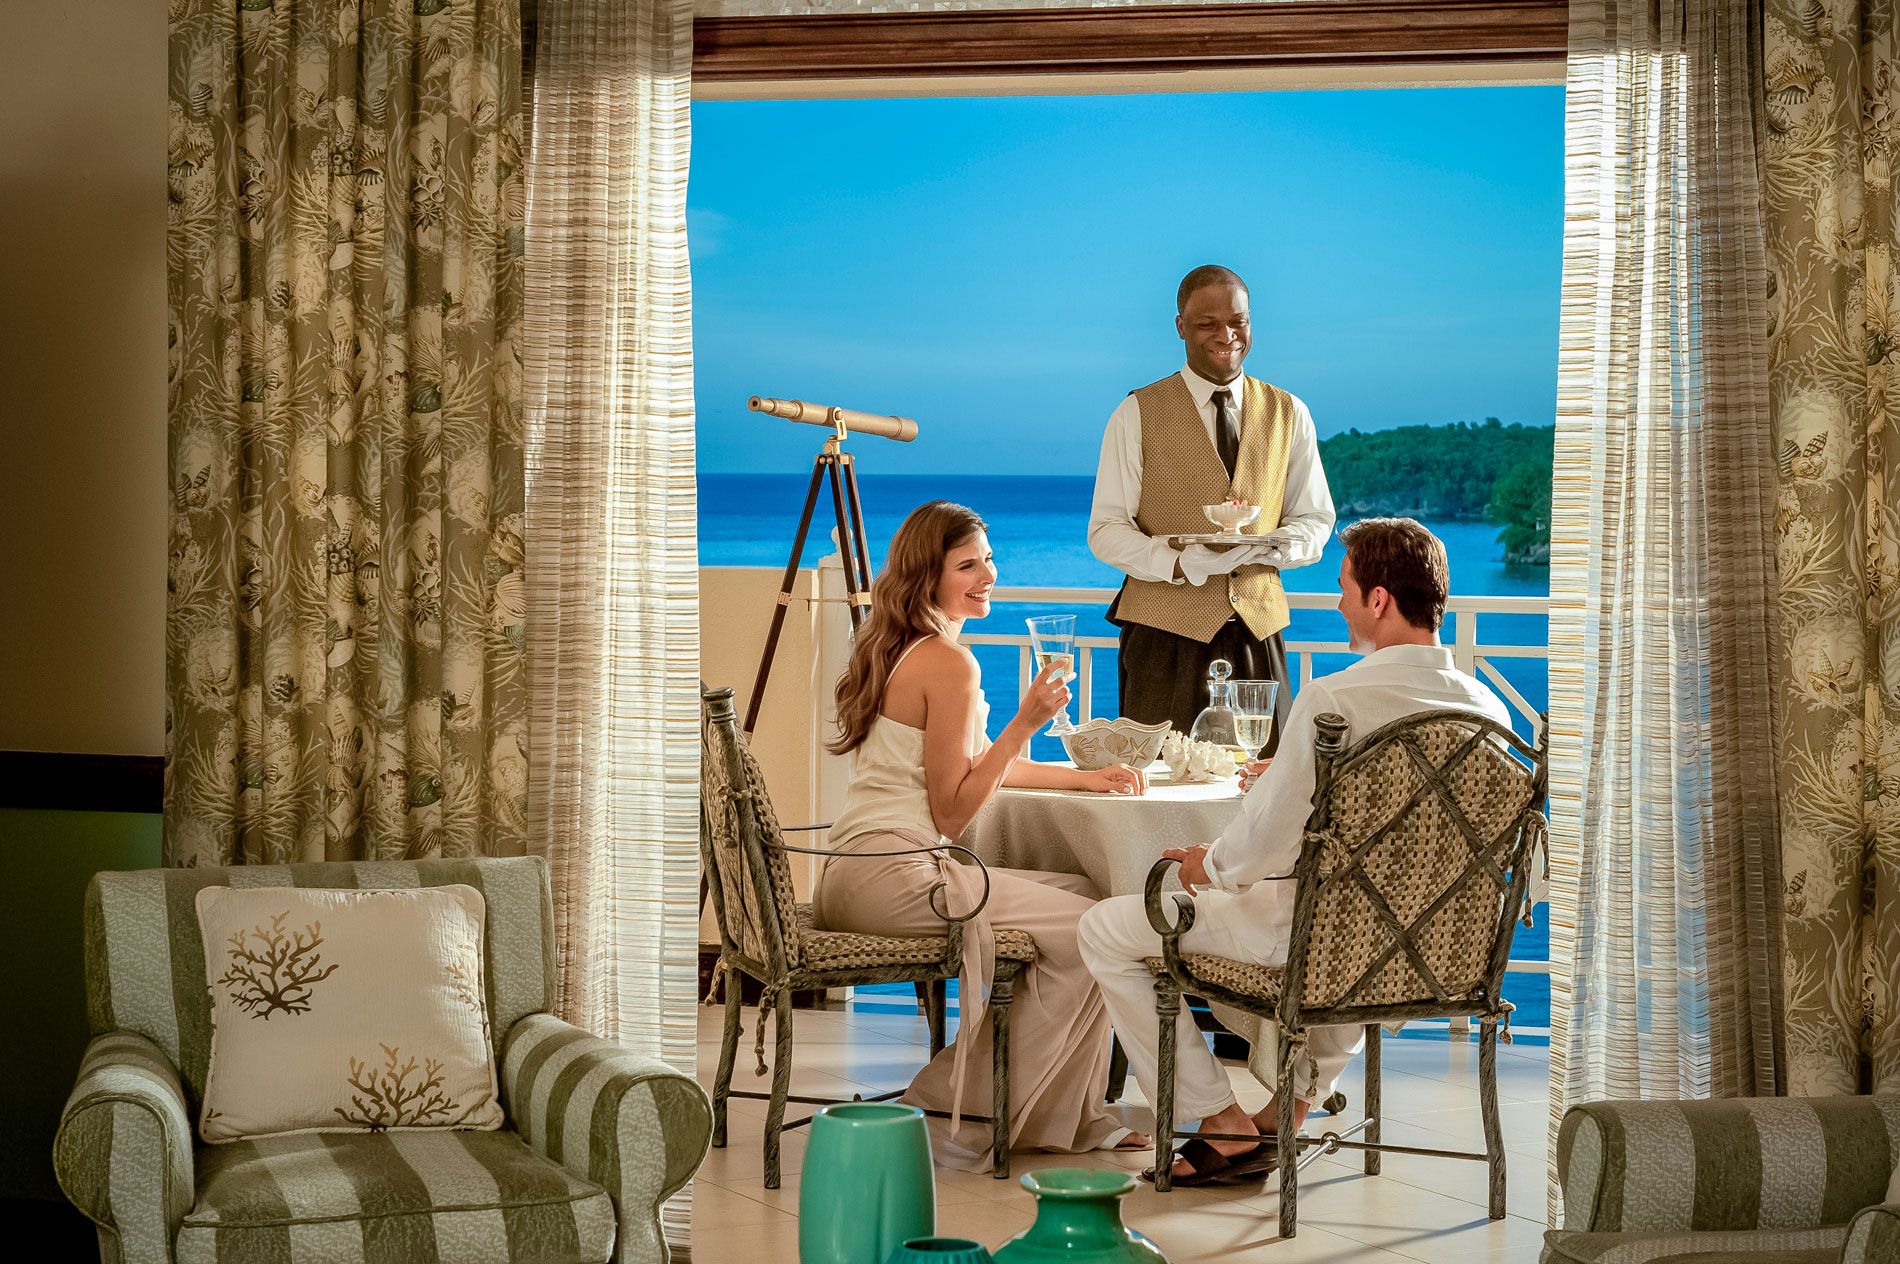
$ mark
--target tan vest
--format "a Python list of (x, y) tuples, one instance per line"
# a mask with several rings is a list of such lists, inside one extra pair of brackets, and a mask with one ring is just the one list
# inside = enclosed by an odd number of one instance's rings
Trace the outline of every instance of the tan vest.
[[(1290, 394), (1252, 377), (1242, 378), (1240, 451), (1231, 483), (1183, 378), (1177, 373), (1134, 392), (1140, 409), (1142, 476), (1136, 523), (1145, 534), (1158, 537), (1216, 530), (1203, 513), (1203, 505), (1239, 498), (1261, 506), (1261, 515), (1245, 532), (1267, 534), (1281, 523), (1294, 411)], [(1126, 579), (1114, 612), (1120, 621), (1139, 623), (1205, 643), (1237, 612), (1254, 636), (1265, 639), (1289, 624), (1288, 608), (1277, 570), (1248, 568), (1249, 575), (1210, 576), (1204, 586)]]

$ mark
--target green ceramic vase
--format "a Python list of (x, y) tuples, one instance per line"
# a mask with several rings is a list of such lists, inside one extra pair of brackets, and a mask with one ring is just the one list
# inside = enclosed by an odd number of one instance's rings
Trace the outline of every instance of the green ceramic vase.
[(931, 1237), (907, 1240), (891, 1254), (886, 1264), (993, 1264), (991, 1255), (980, 1243), (963, 1239)]
[(894, 1250), (910, 1239), (931, 1237), (935, 1230), (934, 1177), (924, 1114), (918, 1108), (890, 1103), (849, 1102), (826, 1106), (816, 1113), (801, 1170), (799, 1208), (799, 1264), (885, 1264)]
[(1125, 1172), (1059, 1167), (1023, 1175), (1021, 1185), (1037, 1198), (1037, 1219), (1028, 1229), (1003, 1244), (994, 1254), (995, 1264), (1166, 1264), (1166, 1257), (1152, 1242), (1122, 1224), (1119, 1200), (1135, 1189), (1135, 1178)]

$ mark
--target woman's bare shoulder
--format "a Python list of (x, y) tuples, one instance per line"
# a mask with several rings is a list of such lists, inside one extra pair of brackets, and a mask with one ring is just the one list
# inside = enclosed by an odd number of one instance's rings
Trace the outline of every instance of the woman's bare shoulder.
[(916, 663), (921, 674), (928, 679), (948, 679), (960, 683), (978, 678), (978, 666), (971, 651), (959, 643), (941, 636), (933, 636), (918, 645), (910, 654), (908, 662)]
[(940, 690), (946, 687), (959, 692), (979, 687), (980, 673), (974, 657), (966, 647), (940, 636), (931, 636), (909, 651), (891, 678), (891, 685), (899, 694), (918, 697), (941, 696)]

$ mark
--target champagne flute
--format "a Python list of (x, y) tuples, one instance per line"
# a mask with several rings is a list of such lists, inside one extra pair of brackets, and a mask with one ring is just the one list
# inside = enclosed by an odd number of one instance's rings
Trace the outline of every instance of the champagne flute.
[(1257, 760), (1271, 737), (1278, 681), (1245, 680), (1232, 682), (1235, 693), (1235, 727), (1239, 745), (1244, 748), (1243, 761)]
[[(1045, 615), (1026, 619), (1038, 675), (1052, 666), (1061, 666), (1063, 681), (1074, 679), (1076, 615)], [(1053, 719), (1049, 731), (1054, 736), (1076, 731), (1064, 707)]]

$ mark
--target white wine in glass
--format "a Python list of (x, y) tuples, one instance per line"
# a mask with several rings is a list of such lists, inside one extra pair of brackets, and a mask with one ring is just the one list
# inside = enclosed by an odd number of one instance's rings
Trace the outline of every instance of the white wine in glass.
[(1240, 758), (1243, 763), (1257, 759), (1271, 738), (1273, 730), (1274, 704), (1278, 689), (1277, 681), (1246, 680), (1234, 682), (1235, 698), (1235, 737), (1246, 750)]
[[(1052, 666), (1060, 665), (1064, 681), (1074, 676), (1075, 629), (1076, 617), (1072, 615), (1033, 616), (1026, 620), (1033, 654), (1040, 675)], [(1065, 709), (1056, 714), (1049, 730), (1050, 734), (1058, 735), (1074, 732), (1074, 726)]]
[(1271, 713), (1257, 714), (1243, 712), (1236, 714), (1235, 723), (1236, 734), (1243, 751), (1240, 757), (1242, 762), (1250, 761), (1258, 757), (1258, 753), (1267, 745), (1272, 733), (1273, 717)]

